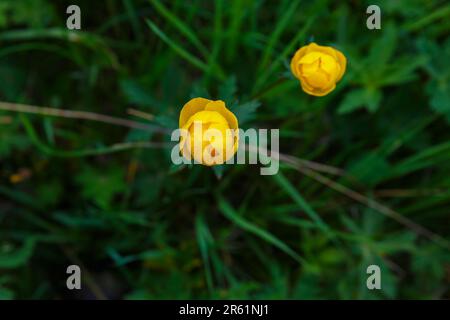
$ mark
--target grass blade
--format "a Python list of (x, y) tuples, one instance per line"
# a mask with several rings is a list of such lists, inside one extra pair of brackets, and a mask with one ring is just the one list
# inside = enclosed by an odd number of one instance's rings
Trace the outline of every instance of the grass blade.
[(198, 214), (196, 218), (195, 224), (196, 230), (196, 235), (199, 248), (205, 267), (205, 272), (207, 285), (209, 292), (213, 292), (213, 283), (212, 276), (210, 259), (209, 254), (209, 244), (212, 240), (211, 234), (210, 234), (207, 226), (204, 220), (204, 215)]
[(223, 15), (223, 0), (216, 0), (215, 3), (216, 9), (215, 7), (214, 28), (214, 37), (212, 53), (209, 55), (208, 62), (209, 66), (209, 70), (208, 77), (212, 73), (217, 72), (221, 74), (221, 77), (226, 78), (224, 74), (217, 61), (222, 46), (223, 32), (223, 21), (222, 23)]
[(209, 56), (208, 50), (201, 42), (195, 33), (179, 18), (175, 15), (168, 9), (158, 0), (150, 0), (150, 2), (161, 15), (168, 20), (168, 22), (189, 40), (202, 54), (205, 57)]
[(275, 27), (273, 32), (272, 32), (262, 57), (260, 65), (258, 70), (263, 70), (267, 65), (272, 54), (284, 30), (288, 25), (298, 6), (301, 0), (296, 0), (291, 2), (290, 6), (286, 9), (285, 13), (279, 21)]
[(329, 228), (323, 221), (320, 217), (305, 200), (295, 188), (283, 174), (280, 172), (273, 176), (275, 180), (281, 188), (285, 190), (296, 203), (315, 223), (324, 233), (330, 234)]
[(229, 41), (226, 48), (227, 59), (230, 61), (235, 57), (238, 41), (242, 38), (239, 32), (240, 32), (241, 26), (247, 11), (248, 3), (242, 0), (235, 0), (230, 2), (230, 22), (228, 27)]
[[(190, 63), (206, 73), (210, 72), (209, 71), (209, 66), (205, 63), (199, 59), (194, 56), (179, 45), (172, 40), (161, 30), (152, 22), (147, 18), (146, 22), (152, 31), (162, 40), (173, 50), (179, 55)], [(217, 76), (222, 79), (220, 72)]]
[(241, 228), (248, 232), (252, 233), (267, 242), (271, 244), (290, 256), (294, 259), (301, 264), (305, 263), (304, 259), (300, 256), (286, 244), (268, 232), (241, 217), (223, 197), (219, 196), (218, 199), (219, 204), (219, 208), (226, 218), (227, 218)]
[(136, 10), (131, 0), (123, 0), (124, 5), (128, 16), (131, 23), (132, 28), (135, 35), (139, 42), (143, 39), (143, 34), (139, 26), (139, 20), (137, 15)]
[(262, 87), (262, 86), (271, 75), (278, 66), (287, 58), (289, 54), (293, 54), (296, 48), (304, 37), (317, 17), (313, 16), (308, 19), (308, 20), (302, 28), (296, 35), (289, 43), (278, 57), (274, 61), (270, 66), (264, 70), (258, 78), (254, 87), (253, 94), (257, 90)]

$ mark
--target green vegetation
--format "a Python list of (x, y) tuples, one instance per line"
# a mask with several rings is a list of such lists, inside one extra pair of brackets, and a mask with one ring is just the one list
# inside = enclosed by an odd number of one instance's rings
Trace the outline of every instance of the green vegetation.
[[(26, 0), (1, 0), (0, 13), (0, 299), (85, 298), (166, 299), (198, 298), (273, 299), (441, 299), (450, 297), (450, 5), (445, 1), (376, 1), (382, 10), (382, 30), (366, 29), (368, 1), (234, 0), (134, 0), (76, 1), (81, 10), (82, 31), (66, 30), (66, 7), (75, 1)], [(170, 159), (170, 130), (177, 128), (179, 111), (185, 102), (196, 96), (224, 100), (245, 128), (280, 128), (281, 167), (278, 176), (260, 176), (260, 165), (174, 166)], [(347, 55), (348, 69), (335, 91), (322, 98), (305, 95), (288, 67), (295, 50), (313, 40), (322, 45), (332, 45)], [(66, 290), (66, 267), (72, 263), (82, 266), (83, 291)], [(382, 291), (366, 289), (366, 268), (375, 263), (382, 269)]]

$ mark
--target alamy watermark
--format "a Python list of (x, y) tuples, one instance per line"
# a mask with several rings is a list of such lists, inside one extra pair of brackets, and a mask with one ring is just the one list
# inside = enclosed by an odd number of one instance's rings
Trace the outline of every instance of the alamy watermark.
[[(81, 30), (81, 8), (77, 5), (71, 5), (66, 8), (66, 13), (71, 15), (66, 19), (66, 25), (69, 30)], [(366, 10), (366, 13), (370, 15), (366, 21), (366, 25), (369, 30), (377, 29), (377, 30), (381, 29), (381, 8), (377, 5), (369, 5)]]
[(71, 5), (67, 7), (66, 12), (66, 13), (71, 15), (66, 19), (66, 25), (67, 29), (72, 30), (80, 30), (81, 28), (81, 10), (79, 6), (75, 5)]
[(69, 265), (66, 270), (66, 273), (71, 275), (67, 278), (66, 282), (66, 286), (69, 290), (73, 290), (75, 289), (80, 290), (81, 288), (81, 270), (79, 266), (77, 265)]
[(379, 266), (377, 265), (369, 265), (366, 270), (366, 273), (370, 275), (367, 279), (366, 284), (367, 288), (370, 290), (378, 289), (379, 291), (381, 288), (381, 270)]
[[(174, 130), (171, 135), (171, 141), (181, 141), (171, 150), (171, 159), (173, 163), (177, 165), (184, 164), (196, 164), (200, 163), (209, 165), (216, 164), (262, 164), (260, 171), (261, 175), (274, 175), (278, 173), (279, 169), (279, 129), (255, 129), (251, 128), (246, 130), (240, 129), (227, 129), (225, 133), (217, 129), (211, 128), (204, 130), (201, 123), (194, 123), (193, 130), (179, 129)], [(204, 146), (204, 141), (210, 141), (211, 143)], [(195, 139), (195, 137), (201, 137), (201, 139)]]
[(367, 18), (366, 23), (366, 25), (369, 30), (380, 29), (381, 29), (381, 10), (379, 6), (377, 5), (369, 5), (366, 10), (366, 13), (371, 15)]

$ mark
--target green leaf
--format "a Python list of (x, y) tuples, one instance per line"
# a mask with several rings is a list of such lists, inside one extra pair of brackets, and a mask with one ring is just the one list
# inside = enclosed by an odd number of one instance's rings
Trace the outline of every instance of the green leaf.
[(243, 124), (250, 121), (254, 119), (256, 115), (256, 111), (261, 104), (259, 101), (254, 100), (240, 105), (231, 106), (230, 109), (235, 115), (239, 121), (239, 125)]
[(32, 237), (26, 239), (23, 245), (18, 249), (11, 252), (0, 252), (0, 268), (6, 268), (11, 269), (19, 267), (27, 263), (33, 254), (36, 243), (36, 238)]
[(390, 176), (390, 166), (386, 159), (377, 153), (373, 152), (361, 156), (351, 165), (348, 171), (350, 175), (356, 178), (360, 181), (370, 186), (373, 186), (378, 183), (382, 181), (386, 178)]
[(366, 89), (358, 89), (354, 90), (347, 94), (338, 109), (338, 114), (343, 114), (351, 112), (356, 110), (360, 108), (366, 107), (369, 111), (373, 112), (377, 110), (381, 101), (382, 95), (380, 90), (370, 89), (364, 88)]
[(448, 123), (450, 123), (450, 63), (448, 57), (450, 57), (450, 36), (443, 44), (439, 45), (427, 39), (420, 39), (417, 45), (421, 51), (430, 57), (426, 66), (426, 69), (430, 77), (430, 79), (426, 87), (426, 91), (430, 97), (430, 107), (437, 113), (446, 116)]
[(234, 101), (236, 98), (237, 86), (236, 81), (236, 77), (234, 76), (229, 76), (226, 81), (222, 83), (219, 87), (219, 99), (220, 99), (226, 102), (226, 104), (230, 106)]
[(156, 100), (150, 93), (150, 91), (143, 88), (137, 81), (130, 79), (124, 79), (120, 81), (120, 85), (121, 89), (125, 95), (129, 103), (134, 104), (138, 106), (145, 107), (149, 108), (154, 109), (162, 104)]
[(382, 28), (382, 36), (378, 38), (372, 46), (369, 54), (368, 59), (373, 69), (376, 73), (380, 72), (381, 73), (386, 65), (392, 57), (396, 49), (397, 45), (397, 33), (395, 28), (392, 24), (388, 24)]
[(10, 300), (14, 299), (14, 292), (11, 290), (7, 288), (0, 286), (0, 300)]
[(125, 191), (127, 186), (125, 180), (124, 169), (113, 167), (106, 170), (99, 170), (87, 166), (79, 172), (76, 178), (77, 182), (82, 186), (82, 193), (84, 197), (93, 201), (103, 208), (106, 209), (112, 205), (112, 201), (115, 195)]
[(420, 67), (424, 65), (427, 61), (427, 57), (423, 56), (417, 56), (413, 58), (409, 58), (397, 59), (396, 64), (386, 68), (382, 78), (379, 81), (379, 85), (383, 86), (392, 85), (396, 85), (408, 82), (413, 80), (417, 78), (415, 71)]

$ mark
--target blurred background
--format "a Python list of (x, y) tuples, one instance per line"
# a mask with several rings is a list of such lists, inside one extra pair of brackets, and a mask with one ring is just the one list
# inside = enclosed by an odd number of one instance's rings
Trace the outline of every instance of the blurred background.
[[(446, 1), (219, 0), (147, 0), (63, 1), (39, 0), (0, 0), (0, 299), (230, 299), (448, 299), (450, 278), (449, 226), (450, 208), (450, 4)], [(180, 109), (192, 96), (224, 100), (238, 118), (242, 128), (280, 128), (281, 171), (275, 176), (260, 176), (260, 165), (229, 165), (217, 167), (173, 165), (170, 159), (172, 143), (167, 132), (177, 127)], [(290, 73), (289, 62), (296, 49), (311, 42), (337, 47), (348, 59), (347, 73), (331, 94), (318, 98), (305, 94)], [(82, 291), (66, 289), (66, 268), (75, 263), (82, 269)], [(81, 31), (66, 30), (67, 7), (73, 3), (81, 7)], [(381, 6), (381, 30), (368, 30), (366, 8), (372, 3)], [(381, 266), (381, 290), (368, 290), (366, 268), (373, 264)]]

